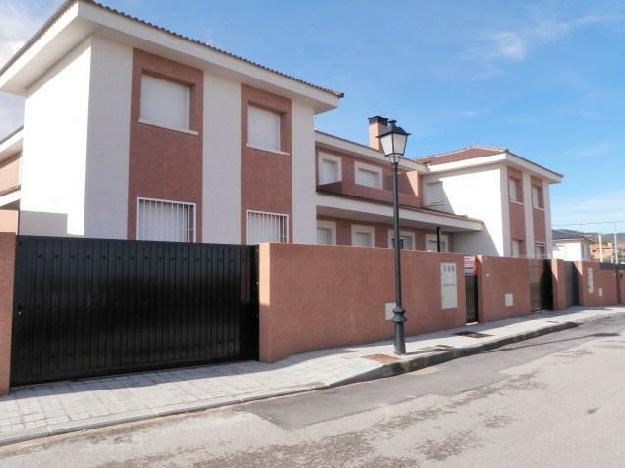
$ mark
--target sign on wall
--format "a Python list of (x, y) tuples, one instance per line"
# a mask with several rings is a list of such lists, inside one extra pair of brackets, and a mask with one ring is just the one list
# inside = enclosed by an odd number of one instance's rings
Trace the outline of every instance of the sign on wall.
[(475, 265), (476, 257), (474, 256), (465, 256), (464, 259), (464, 274), (467, 275), (475, 275), (476, 273), (476, 269)]

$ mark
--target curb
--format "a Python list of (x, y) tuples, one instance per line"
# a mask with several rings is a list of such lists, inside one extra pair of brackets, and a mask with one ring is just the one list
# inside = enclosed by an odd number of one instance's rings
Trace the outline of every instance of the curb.
[(544, 335), (579, 327), (581, 323), (571, 321), (545, 327), (538, 330), (516, 334), (473, 346), (442, 351), (438, 351), (422, 354), (417, 357), (410, 357), (401, 361), (385, 364), (378, 368), (355, 377), (336, 382), (328, 387), (336, 387), (396, 376), (406, 373), (417, 371), (459, 358), (493, 350), (510, 344), (539, 337)]
[(97, 429), (131, 423), (139, 422), (162, 417), (193, 413), (240, 404), (320, 390), (333, 388), (391, 377), (423, 369), (459, 358), (481, 353), (502, 347), (510, 344), (527, 340), (545, 335), (578, 327), (586, 323), (610, 317), (612, 314), (572, 321), (564, 322), (527, 332), (520, 333), (472, 346), (441, 351), (436, 351), (422, 354), (395, 362), (383, 364), (378, 368), (344, 380), (330, 383), (323, 383), (319, 382), (285, 390), (277, 390), (271, 393), (252, 395), (244, 395), (234, 398), (226, 398), (221, 401), (201, 403), (190, 406), (183, 406), (173, 409), (150, 410), (136, 414), (123, 416), (116, 418), (105, 418), (81, 424), (64, 423), (52, 428), (27, 430), (0, 438), (0, 448), (10, 445), (46, 437)]

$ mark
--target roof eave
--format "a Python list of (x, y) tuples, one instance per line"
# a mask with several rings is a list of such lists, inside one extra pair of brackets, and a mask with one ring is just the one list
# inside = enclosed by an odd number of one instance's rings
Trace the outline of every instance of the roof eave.
[(0, 142), (0, 161), (15, 155), (21, 152), (23, 147), (23, 127), (20, 127), (10, 134), (3, 138)]
[[(372, 158), (383, 162), (387, 160), (382, 153), (366, 145), (353, 141), (328, 133), (319, 130), (315, 130), (316, 139), (316, 143), (336, 150), (340, 152), (345, 152), (355, 156), (361, 157)], [(408, 158), (402, 158), (399, 164), (401, 168), (424, 173), (429, 170), (426, 166), (418, 162)]]
[(254, 86), (266, 87), (274, 91), (285, 91), (290, 95), (311, 101), (317, 113), (335, 108), (343, 94), (290, 76), (199, 41), (191, 39), (133, 17), (90, 0), (70, 0), (62, 5), (24, 47), (18, 51), (0, 71), (0, 90), (24, 95), (28, 87), (51, 66), (85, 38), (95, 33), (166, 57), (206, 69), (214, 69)]

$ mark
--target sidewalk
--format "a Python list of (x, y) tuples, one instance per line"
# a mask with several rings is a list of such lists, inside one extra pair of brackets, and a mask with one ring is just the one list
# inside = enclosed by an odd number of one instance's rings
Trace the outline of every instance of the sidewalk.
[[(56, 434), (111, 425), (306, 391), (320, 389), (399, 374), (518, 341), (576, 326), (585, 322), (625, 313), (625, 307), (608, 307), (593, 309), (573, 308), (566, 311), (538, 313), (527, 317), (502, 320), (409, 338), (407, 342), (407, 355), (402, 359), (395, 358), (391, 341), (370, 345), (304, 353), (290, 357), (273, 364), (245, 362), (152, 372), (86, 380), (53, 383), (15, 389), (9, 396), (0, 397), (0, 445)], [(456, 334), (465, 331), (477, 332), (484, 335), (464, 336)]]

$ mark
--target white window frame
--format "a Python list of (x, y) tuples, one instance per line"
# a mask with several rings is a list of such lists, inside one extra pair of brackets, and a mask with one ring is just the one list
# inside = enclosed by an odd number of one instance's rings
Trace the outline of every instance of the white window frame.
[[(190, 126), (191, 102), (191, 85), (174, 80), (162, 77), (154, 76), (148, 73), (143, 73), (141, 76), (141, 81), (140, 85), (141, 89), (141, 95), (139, 105), (139, 117), (138, 122), (140, 123), (175, 131), (181, 132), (193, 135), (198, 135), (198, 131), (191, 130)], [(185, 112), (186, 112), (184, 125), (182, 127), (170, 125), (145, 117), (143, 113), (145, 96), (143, 90), (143, 81), (145, 77), (149, 80), (161, 81), (184, 88), (186, 90), (185, 97), (186, 101), (185, 106)]]
[[(523, 242), (523, 240), (517, 239), (512, 239), (511, 244), (511, 254), (513, 258), (517, 258), (521, 257), (521, 249)], [(515, 242), (518, 246), (518, 252), (515, 253), (514, 250)]]
[[(175, 204), (180, 205), (184, 205), (192, 207), (193, 215), (192, 219), (193, 221), (193, 240), (189, 242), (196, 243), (197, 241), (197, 208), (196, 203), (192, 202), (187, 202), (175, 200), (162, 199), (147, 197), (137, 197), (135, 217), (136, 217), (135, 228), (135, 238), (138, 240), (146, 240), (144, 239), (140, 239), (139, 235), (140, 233), (140, 227), (139, 222), (140, 218), (139, 214), (140, 206), (140, 201), (155, 202)], [(171, 242), (169, 241), (162, 241), (165, 242)]]
[(331, 231), (331, 244), (319, 244), (317, 239), (317, 245), (336, 245), (336, 222), (332, 221), (322, 220), (318, 220), (317, 223), (317, 228), (328, 229)]
[[(410, 238), (412, 241), (412, 248), (410, 249), (401, 249), (404, 250), (416, 250), (416, 236), (414, 233), (405, 231), (400, 231), (400, 239), (405, 238)], [(388, 231), (388, 248), (393, 248), (393, 244), (392, 241), (394, 237), (394, 230), (390, 229)]]
[[(325, 153), (319, 153), (318, 170), (318, 177), (320, 185), (338, 182), (342, 181), (342, 165), (341, 158), (337, 156), (332, 155)], [(322, 172), (321, 168), (323, 160), (330, 161), (337, 164), (337, 180), (330, 182), (322, 182), (321, 177)]]
[[(437, 235), (435, 234), (426, 234), (426, 243), (425, 247), (426, 251), (431, 252), (437, 252), (437, 250), (428, 250), (428, 246), (430, 242), (432, 242), (436, 243), (437, 241)], [(441, 234), (440, 236), (441, 240), (441, 244), (443, 244), (444, 242), (445, 249), (440, 251), (442, 252), (440, 253), (450, 252), (449, 247), (449, 236), (446, 234)]]
[[(535, 257), (538, 258), (546, 259), (548, 254), (547, 251), (545, 243), (541, 242), (536, 242), (535, 245)], [(542, 256), (541, 254), (540, 256), (538, 252), (539, 248), (541, 248), (543, 252)]]
[[(381, 167), (360, 162), (356, 161), (354, 165), (354, 180), (355, 184), (360, 186), (382, 190), (383, 188), (383, 171)], [(361, 183), (358, 180), (358, 174), (360, 170), (364, 171), (373, 172), (377, 174), (377, 182), (376, 186), (372, 186)]]
[[(424, 189), (425, 189), (425, 197), (427, 206), (445, 206), (445, 194), (443, 184), (443, 182), (439, 180), (435, 181), (426, 182)], [(440, 190), (442, 199), (438, 200), (432, 200), (432, 191), (429, 187), (435, 185), (440, 186), (441, 190)]]
[[(544, 192), (543, 187), (538, 186), (536, 185), (532, 185), (532, 204), (533, 208), (544, 210)], [(540, 196), (538, 197), (536, 196), (537, 192)]]
[[(354, 238), (355, 234), (359, 232), (363, 233), (367, 233), (371, 235), (371, 248), (374, 248), (376, 244), (375, 235), (375, 227), (366, 225), (356, 225), (352, 224), (351, 229), (351, 245), (354, 246)], [(364, 247), (362, 246), (356, 246), (359, 247)]]
[[(514, 177), (510, 176), (508, 184), (509, 200), (512, 202), (520, 204), (524, 204), (522, 194), (522, 184), (520, 180)], [(514, 186), (514, 198), (512, 189)]]
[(266, 215), (268, 216), (283, 217), (285, 218), (286, 234), (286, 238), (285, 242), (273, 241), (275, 243), (284, 243), (288, 244), (290, 241), (290, 220), (288, 214), (282, 213), (269, 212), (258, 210), (251, 210), (247, 209), (246, 212), (246, 245), (257, 245), (255, 244), (250, 244), (249, 239), (250, 230), (249, 228), (250, 214)]
[[(282, 119), (284, 118), (284, 114), (278, 111), (269, 109), (250, 103), (247, 107), (247, 120), (246, 124), (247, 128), (247, 137), (246, 146), (250, 148), (266, 152), (286, 156), (290, 154), (282, 150)], [(249, 142), (251, 133), (250, 128), (250, 109), (256, 109), (262, 112), (273, 114), (279, 118), (278, 149), (266, 147)]]

